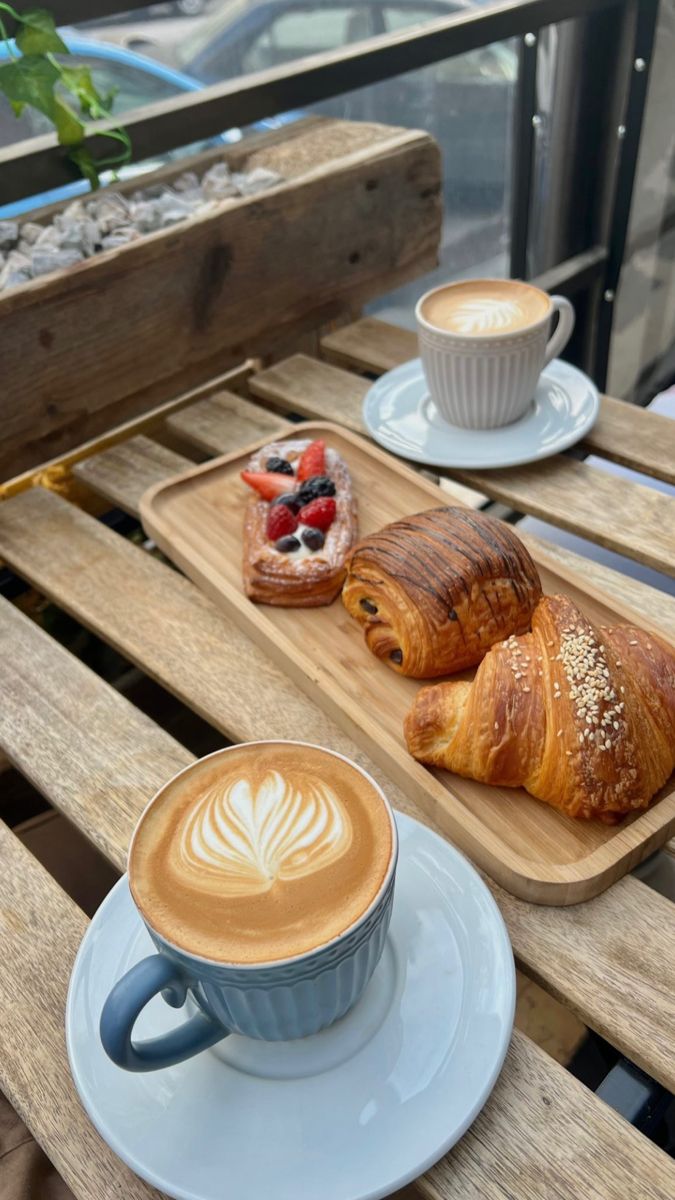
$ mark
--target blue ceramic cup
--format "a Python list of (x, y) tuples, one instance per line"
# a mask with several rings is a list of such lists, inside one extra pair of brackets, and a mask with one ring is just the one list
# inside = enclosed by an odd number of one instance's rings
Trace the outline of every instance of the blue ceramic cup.
[[(119, 1066), (132, 1071), (148, 1071), (173, 1065), (209, 1048), (233, 1032), (264, 1041), (282, 1041), (311, 1036), (344, 1016), (360, 998), (383, 952), (391, 914), (398, 849), (396, 824), (388, 801), (375, 781), (355, 763), (348, 763), (376, 789), (390, 818), (391, 852), (388, 868), (377, 894), (362, 915), (340, 935), (300, 955), (265, 963), (233, 964), (200, 957), (173, 944), (155, 930), (140, 909), (140, 915), (158, 952), (137, 963), (118, 981), (105, 1002), (100, 1021), (100, 1037), (108, 1056)], [(145, 1005), (159, 992), (171, 1007), (183, 1007), (189, 993), (199, 1010), (171, 1032), (140, 1042), (133, 1039), (134, 1023)], [(173, 778), (178, 779), (199, 764), (193, 764)], [(163, 794), (162, 787), (148, 807)], [(324, 751), (348, 762), (342, 755)]]

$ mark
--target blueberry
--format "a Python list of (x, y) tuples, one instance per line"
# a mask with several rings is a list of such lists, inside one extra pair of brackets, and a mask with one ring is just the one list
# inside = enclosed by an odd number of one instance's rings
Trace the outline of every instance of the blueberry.
[(310, 550), (315, 551), (320, 549), (324, 546), (325, 538), (324, 533), (318, 529), (313, 527), (309, 527), (302, 531), (301, 538), (304, 543)]
[(401, 649), (396, 649), (391, 652), (389, 656), (392, 661), (397, 664), (401, 665), (403, 655)]
[(373, 602), (363, 597), (360, 601), (360, 606), (365, 611), (370, 614), (377, 614), (378, 610), (377, 606)]
[(292, 476), (294, 473), (292, 465), (287, 461), (279, 457), (275, 456), (269, 458), (266, 462), (265, 469), (269, 472), (286, 474)]
[(335, 483), (327, 476), (314, 476), (309, 479), (302, 482), (298, 490), (298, 495), (302, 498), (303, 504), (308, 503), (317, 498), (334, 496), (336, 493)]
[(270, 508), (279, 505), (283, 505), (289, 508), (296, 515), (305, 502), (300, 498), (298, 493), (284, 493), (271, 501)]
[(275, 543), (275, 547), (279, 552), (288, 553), (297, 550), (300, 546), (300, 542), (297, 537), (289, 534), (278, 539)]

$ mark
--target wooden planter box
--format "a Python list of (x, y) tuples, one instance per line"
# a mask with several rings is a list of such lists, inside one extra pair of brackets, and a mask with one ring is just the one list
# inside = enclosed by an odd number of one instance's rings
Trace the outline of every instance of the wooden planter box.
[[(188, 168), (203, 172), (214, 160), (225, 158), (236, 171), (265, 165), (282, 173), (285, 182), (257, 196), (224, 202), (214, 211), (0, 295), (0, 360), (2, 364), (0, 480), (64, 451), (248, 356), (270, 351), (297, 330), (330, 320), (350, 308), (435, 266), (441, 221), (441, 175), (439, 149), (428, 134), (371, 124), (311, 119), (224, 149), (219, 149), (127, 183), (118, 190), (129, 192), (161, 180), (168, 182)], [(30, 215), (37, 220), (61, 206)]]

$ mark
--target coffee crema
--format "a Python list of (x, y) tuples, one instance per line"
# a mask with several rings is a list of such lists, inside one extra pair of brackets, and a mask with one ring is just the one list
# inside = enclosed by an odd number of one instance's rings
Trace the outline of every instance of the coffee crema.
[(152, 927), (167, 940), (193, 954), (223, 962), (245, 964), (280, 960), (310, 951), (344, 932), (365, 912), (380, 889), (391, 860), (392, 834), (388, 810), (378, 790), (356, 767), (324, 750), (304, 745), (267, 743), (228, 749), (195, 765), (161, 791), (143, 816), (132, 843), (129, 864), (130, 885), (136, 903)]
[(546, 294), (531, 286), (517, 281), (468, 280), (453, 284), (432, 294), (423, 304), (422, 315), (427, 322), (440, 330), (461, 336), (491, 336), (519, 331), (544, 319), (551, 310), (550, 300)]

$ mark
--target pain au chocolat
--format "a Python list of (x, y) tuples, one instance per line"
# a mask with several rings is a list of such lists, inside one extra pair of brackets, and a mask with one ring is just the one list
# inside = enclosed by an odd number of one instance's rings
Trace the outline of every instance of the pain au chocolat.
[(527, 630), (535, 607), (542, 594), (537, 570), (525, 547), (508, 524), (469, 509), (442, 506), (398, 521), (359, 541), (347, 559), (347, 576), (341, 597), (348, 611), (363, 627), (368, 648), (382, 661), (401, 674), (417, 678), (430, 678), (451, 674), (479, 663), (494, 643)]

